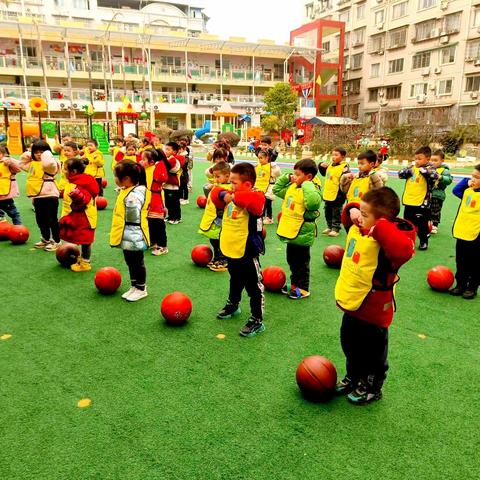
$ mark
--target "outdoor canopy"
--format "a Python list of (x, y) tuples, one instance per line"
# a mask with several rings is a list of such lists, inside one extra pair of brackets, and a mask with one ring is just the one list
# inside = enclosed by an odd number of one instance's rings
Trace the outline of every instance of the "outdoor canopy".
[(310, 119), (305, 123), (308, 125), (328, 125), (332, 126), (341, 125), (360, 125), (361, 123), (357, 121), (350, 118), (342, 117), (318, 116), (320, 117), (314, 117)]

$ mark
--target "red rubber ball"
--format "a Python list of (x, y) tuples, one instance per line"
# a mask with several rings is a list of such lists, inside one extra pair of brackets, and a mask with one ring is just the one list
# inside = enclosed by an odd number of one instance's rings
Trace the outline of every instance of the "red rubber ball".
[(186, 294), (176, 291), (165, 296), (161, 303), (161, 313), (168, 325), (176, 326), (183, 325), (188, 319), (192, 311), (192, 301)]
[(94, 280), (95, 285), (101, 294), (107, 295), (115, 293), (121, 285), (122, 279), (120, 272), (116, 269), (112, 267), (103, 267), (96, 272)]

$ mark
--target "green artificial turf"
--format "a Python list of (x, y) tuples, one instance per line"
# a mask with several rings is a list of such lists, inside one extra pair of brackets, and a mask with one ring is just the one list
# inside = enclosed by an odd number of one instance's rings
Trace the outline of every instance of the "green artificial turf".
[[(248, 297), (242, 303), (243, 315), (231, 321), (216, 320), (215, 314), (227, 298), (228, 274), (195, 267), (189, 259), (192, 246), (209, 241), (196, 233), (202, 211), (194, 203), (182, 208), (183, 224), (168, 227), (169, 254), (160, 258), (146, 254), (149, 297), (133, 305), (121, 300), (120, 294), (128, 288), (128, 273), (120, 250), (109, 248), (108, 235), (115, 194), (110, 170), (106, 195), (110, 203), (106, 211), (100, 212), (92, 259), (94, 270), (88, 273), (73, 273), (57, 264), (54, 254), (32, 249), (39, 236), (29, 200), (24, 197), (16, 200), (32, 238), (23, 247), (0, 242), (0, 278), (1, 284), (0, 333), (13, 336), (0, 342), (1, 385), (0, 390), (0, 479), (338, 479), (477, 479), (480, 463), (478, 396), (479, 374), (480, 300), (468, 301), (431, 291), (425, 281), (427, 269), (440, 263), (454, 268), (454, 244), (449, 230), (459, 202), (449, 192), (440, 233), (432, 238), (430, 250), (418, 253), (401, 271), (397, 294), (398, 311), (390, 331), (390, 369), (382, 401), (363, 407), (352, 406), (342, 397), (325, 404), (312, 404), (301, 398), (295, 382), (295, 369), (303, 357), (313, 354), (324, 354), (336, 364), (339, 376), (345, 374), (338, 332), (342, 313), (335, 306), (333, 291), (338, 271), (325, 267), (321, 253), (326, 244), (345, 243), (345, 232), (337, 240), (320, 236), (312, 249), (311, 298), (294, 302), (278, 294), (266, 293), (265, 333), (255, 338), (242, 338), (237, 334), (248, 314)], [(161, 319), (159, 305), (164, 295), (176, 289), (187, 293), (193, 301), (193, 314), (184, 328), (168, 328)], [(115, 296), (100, 296), (92, 283), (96, 268), (113, 265), (123, 273), (123, 285)], [(261, 264), (286, 266), (284, 247), (275, 236), (275, 225), (267, 226), (267, 250)], [(194, 197), (200, 193), (206, 163), (196, 163)], [(77, 400), (91, 398), (91, 407), (77, 408)], [(388, 183), (401, 193), (404, 183), (393, 179)], [(323, 215), (318, 223), (320, 232), (325, 227)], [(281, 201), (274, 201), (275, 217)], [(24, 174), (18, 179), (24, 192)], [(226, 334), (223, 341), (215, 337), (220, 333)]]

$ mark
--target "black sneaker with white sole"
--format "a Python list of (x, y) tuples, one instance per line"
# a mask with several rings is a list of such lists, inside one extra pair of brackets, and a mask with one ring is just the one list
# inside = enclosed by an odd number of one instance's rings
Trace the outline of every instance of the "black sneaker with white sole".
[(263, 332), (266, 328), (261, 319), (258, 319), (254, 317), (250, 317), (247, 322), (242, 328), (239, 333), (241, 336), (248, 337), (252, 337), (258, 334)]
[(217, 314), (217, 318), (222, 319), (229, 319), (234, 317), (240, 315), (241, 311), (240, 307), (238, 305), (234, 305), (228, 302), (223, 309), (218, 312)]
[(347, 396), (348, 401), (353, 404), (358, 405), (362, 405), (370, 403), (374, 401), (380, 400), (382, 397), (382, 391), (379, 389), (375, 390), (369, 387), (367, 383), (360, 381), (355, 389), (350, 393)]
[(350, 393), (354, 390), (355, 386), (355, 385), (350, 377), (346, 376), (339, 383), (338, 381), (335, 387), (334, 386), (335, 394), (338, 395), (346, 395)]

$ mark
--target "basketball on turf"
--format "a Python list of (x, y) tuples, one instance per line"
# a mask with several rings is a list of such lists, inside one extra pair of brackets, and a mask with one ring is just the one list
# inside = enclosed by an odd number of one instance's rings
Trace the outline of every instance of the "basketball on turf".
[(262, 273), (263, 277), (263, 283), (266, 290), (271, 291), (279, 291), (286, 283), (286, 276), (285, 272), (281, 267), (275, 266), (269, 266), (264, 269)]
[(107, 199), (104, 197), (99, 196), (99, 197), (96, 198), (96, 205), (98, 210), (103, 210), (107, 207), (108, 203)]
[(2, 222), (0, 222), (0, 240), (9, 240), (9, 232), (12, 226), (13, 225), (6, 221)]
[(199, 197), (198, 195), (196, 202), (198, 207), (203, 208), (205, 208), (207, 201), (207, 197), (204, 195), (200, 195)]
[(80, 255), (80, 250), (76, 245), (68, 243), (64, 243), (56, 251), (56, 258), (59, 263), (64, 267), (68, 268), (72, 265), (77, 262), (77, 260)]
[(454, 274), (449, 268), (445, 266), (440, 265), (430, 269), (427, 274), (427, 281), (429, 285), (433, 290), (440, 291), (446, 291), (453, 285), (454, 281)]
[(277, 216), (277, 223), (279, 223), (282, 216), (282, 211), (280, 211)]
[(107, 187), (108, 183), (107, 179), (106, 178), (102, 178), (101, 184), (103, 188)]
[(211, 261), (213, 257), (213, 253), (209, 245), (201, 244), (203, 245), (198, 245), (193, 248), (191, 252), (191, 258), (194, 263), (199, 266), (205, 266)]
[(28, 228), (22, 225), (12, 225), (8, 233), (9, 238), (12, 244), (23, 244), (28, 241), (29, 236), (29, 232)]
[(122, 278), (120, 272), (116, 269), (112, 267), (103, 267), (96, 272), (94, 280), (95, 285), (101, 294), (107, 295), (115, 293), (121, 284)]
[(332, 268), (340, 268), (343, 258), (345, 252), (344, 248), (339, 245), (329, 245), (324, 249), (323, 256), (324, 261), (326, 265)]
[(183, 325), (188, 319), (192, 311), (192, 303), (189, 297), (181, 292), (173, 292), (164, 297), (161, 303), (161, 313), (168, 325), (175, 326)]
[(263, 227), (262, 230), (262, 235), (263, 239), (266, 239), (267, 233), (267, 231), (265, 227)]
[(313, 355), (303, 359), (296, 371), (296, 382), (305, 398), (312, 401), (323, 401), (329, 399), (333, 392), (337, 379), (336, 369), (332, 362), (323, 356), (317, 355)]

